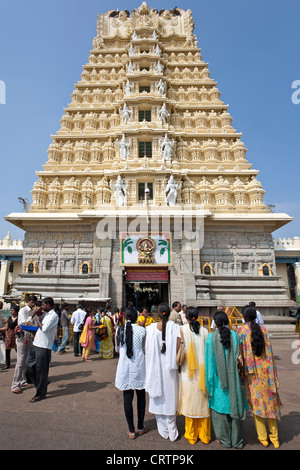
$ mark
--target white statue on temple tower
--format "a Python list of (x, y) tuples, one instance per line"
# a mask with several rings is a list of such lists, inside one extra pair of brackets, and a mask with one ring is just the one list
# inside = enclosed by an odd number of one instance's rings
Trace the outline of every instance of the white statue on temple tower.
[(121, 160), (126, 160), (127, 158), (130, 154), (129, 150), (131, 146), (131, 140), (126, 140), (125, 134), (123, 134), (121, 140), (117, 139), (115, 142), (117, 146), (118, 146), (120, 150), (120, 154)]
[(135, 64), (132, 64), (131, 60), (128, 65), (127, 63), (127, 73), (130, 74), (134, 73), (135, 68)]
[(162, 107), (159, 111), (158, 109), (158, 116), (160, 120), (163, 124), (166, 124), (167, 122), (167, 120), (170, 115), (168, 111), (165, 103), (163, 103)]
[(110, 184), (110, 188), (115, 191), (114, 192), (116, 203), (119, 207), (125, 206), (127, 202), (127, 190), (128, 184), (125, 185), (120, 175), (117, 178), (115, 185), (114, 183), (113, 185), (111, 181)]
[(175, 140), (173, 138), (172, 141), (168, 138), (167, 134), (165, 134), (164, 140), (160, 139), (161, 156), (162, 155), (165, 161), (171, 161), (172, 158), (173, 148), (175, 144)]
[(164, 82), (161, 78), (159, 82), (155, 84), (156, 88), (160, 95), (164, 95), (165, 94), (166, 86), (166, 82)]
[(174, 179), (173, 175), (171, 175), (168, 181), (167, 185), (163, 185), (164, 189), (165, 197), (165, 202), (166, 202), (168, 206), (174, 206), (176, 202), (178, 193), (178, 191), (181, 187), (181, 182), (180, 184), (176, 183), (175, 179)]
[(164, 67), (161, 63), (159, 60), (155, 66), (155, 71), (159, 74), (163, 73)]
[(131, 45), (128, 51), (129, 57), (132, 57), (136, 52), (135, 48), (131, 43)]
[(126, 124), (131, 121), (133, 115), (133, 111), (132, 108), (128, 108), (127, 104), (125, 102), (122, 110), (122, 108), (119, 108), (119, 111), (121, 115), (121, 120), (122, 124)]
[(133, 90), (134, 86), (129, 80), (128, 78), (127, 81), (124, 86), (124, 89), (125, 93), (127, 96), (131, 94)]
[(162, 51), (161, 50), (158, 44), (157, 44), (154, 50), (155, 54), (155, 55), (160, 56)]

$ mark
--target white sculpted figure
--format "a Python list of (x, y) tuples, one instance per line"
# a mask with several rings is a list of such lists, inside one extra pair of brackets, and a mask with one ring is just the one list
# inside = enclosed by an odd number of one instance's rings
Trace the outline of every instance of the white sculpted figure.
[(123, 109), (121, 108), (119, 108), (119, 111), (121, 115), (121, 120), (122, 124), (126, 124), (131, 120), (133, 115), (133, 111), (132, 108), (128, 108), (127, 104), (125, 102), (124, 105)]
[(156, 39), (154, 40), (158, 39), (158, 37), (156, 31), (154, 30), (153, 32), (152, 39)]
[(157, 91), (161, 94), (159, 95), (164, 95), (165, 93), (166, 86), (166, 82), (164, 82), (161, 78), (159, 82), (155, 84)]
[(122, 136), (122, 138), (120, 142), (118, 138), (116, 141), (116, 145), (120, 148), (120, 154), (121, 160), (126, 160), (130, 153), (129, 151), (131, 144), (131, 140), (127, 141), (124, 133)]
[(158, 61), (155, 67), (155, 69), (158, 74), (163, 73), (164, 67), (161, 63), (162, 62)]
[(173, 138), (171, 142), (166, 133), (165, 136), (163, 140), (161, 138), (160, 141), (161, 154), (164, 158), (164, 160), (171, 161), (172, 156), (173, 148), (175, 144), (175, 140)]
[(167, 104), (163, 103), (162, 107), (159, 111), (158, 109), (158, 115), (161, 122), (165, 124), (167, 123), (167, 120), (170, 115), (167, 110), (166, 105)]
[(134, 87), (134, 86), (127, 78), (127, 81), (125, 85), (124, 86), (125, 93), (126, 95), (130, 95), (131, 94)]
[(136, 31), (135, 30), (132, 36), (132, 40), (137, 40), (138, 38)]
[(154, 51), (157, 56), (160, 56), (161, 54), (161, 50), (158, 44), (157, 43), (155, 50)]
[(136, 50), (135, 52), (135, 48), (131, 43), (131, 45), (128, 52), (129, 53), (129, 57), (131, 57), (135, 54)]
[(132, 64), (131, 60), (127, 66), (127, 72), (130, 74), (134, 73), (135, 68), (135, 64)]
[(124, 206), (126, 205), (127, 201), (127, 190), (128, 184), (125, 185), (120, 175), (117, 178), (115, 185), (114, 183), (113, 185), (111, 180), (110, 184), (110, 188), (115, 191), (114, 192), (116, 203), (119, 207)]
[(164, 184), (165, 202), (170, 206), (174, 206), (176, 202), (178, 189), (179, 191), (181, 187), (181, 183), (177, 184), (173, 176), (174, 175), (171, 175), (166, 186)]

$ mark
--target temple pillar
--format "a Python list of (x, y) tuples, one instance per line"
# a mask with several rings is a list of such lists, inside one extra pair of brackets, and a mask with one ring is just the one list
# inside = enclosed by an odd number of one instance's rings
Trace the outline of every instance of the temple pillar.
[(0, 296), (6, 294), (7, 290), (8, 277), (9, 273), (10, 261), (8, 260), (1, 260), (0, 282)]
[(295, 288), (296, 296), (296, 300), (299, 307), (300, 305), (300, 262), (295, 262), (293, 265), (294, 269), (296, 285)]

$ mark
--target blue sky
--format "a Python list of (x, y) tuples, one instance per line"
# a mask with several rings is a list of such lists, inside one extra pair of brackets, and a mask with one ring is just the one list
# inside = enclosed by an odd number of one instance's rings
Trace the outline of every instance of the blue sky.
[[(169, 9), (176, 7), (193, 10), (195, 29), (203, 59), (208, 62), (211, 75), (218, 83), (222, 101), (229, 106), (234, 128), (243, 134), (242, 139), (248, 149), (247, 159), (259, 172), (258, 178), (264, 187), (266, 204), (275, 204), (275, 212), (285, 212), (294, 217), (294, 221), (273, 233), (275, 237), (300, 236), (300, 206), (299, 197), (296, 190), (299, 184), (299, 150), (300, 104), (292, 104), (292, 82), (300, 80), (299, 35), (300, 1), (296, 0), (277, 1), (265, 0), (226, 0), (202, 1), (197, 0), (174, 2), (153, 0), (147, 2), (152, 8)], [(112, 9), (127, 9), (131, 11), (141, 5), (142, 1), (113, 0), (110, 4), (101, 0), (25, 0), (13, 0), (6, 2), (0, 2), (0, 79), (6, 85), (6, 104), (0, 104), (1, 199), (0, 206), (0, 239), (10, 231), (13, 238), (23, 238), (23, 232), (4, 220), (6, 214), (23, 211), (17, 197), (32, 199), (30, 191), (37, 178), (35, 174), (47, 160), (47, 151), (51, 141), (51, 135), (59, 130), (64, 109), (70, 102), (75, 83), (79, 80), (83, 65), (87, 62), (96, 32), (97, 15)]]

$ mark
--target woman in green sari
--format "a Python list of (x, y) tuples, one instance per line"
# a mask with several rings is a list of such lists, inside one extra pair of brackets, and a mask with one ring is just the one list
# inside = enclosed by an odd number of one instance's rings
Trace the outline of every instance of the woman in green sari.
[(208, 405), (211, 410), (211, 416), (214, 432), (217, 440), (223, 447), (230, 448), (243, 448), (243, 433), (242, 422), (245, 418), (247, 407), (247, 402), (243, 389), (237, 365), (237, 360), (240, 353), (240, 341), (237, 333), (229, 329), (229, 321), (225, 312), (220, 311), (214, 315), (214, 319), (217, 329), (208, 335), (205, 348), (205, 366), (206, 386), (209, 396)]

